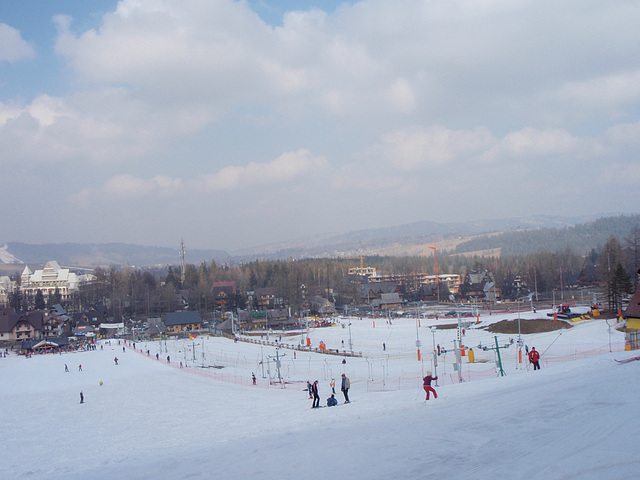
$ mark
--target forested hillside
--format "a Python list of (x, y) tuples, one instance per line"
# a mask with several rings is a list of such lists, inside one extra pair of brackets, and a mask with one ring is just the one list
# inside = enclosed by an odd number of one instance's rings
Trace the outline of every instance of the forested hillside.
[(594, 221), (563, 228), (542, 228), (534, 230), (522, 230), (507, 232), (495, 235), (477, 237), (461, 243), (455, 249), (455, 253), (463, 253), (481, 251), (500, 248), (502, 256), (523, 255), (531, 254), (540, 251), (556, 252), (563, 251), (569, 248), (576, 253), (583, 255), (592, 250), (601, 248), (612, 235), (623, 241), (630, 236), (632, 232), (640, 223), (640, 215), (602, 218)]

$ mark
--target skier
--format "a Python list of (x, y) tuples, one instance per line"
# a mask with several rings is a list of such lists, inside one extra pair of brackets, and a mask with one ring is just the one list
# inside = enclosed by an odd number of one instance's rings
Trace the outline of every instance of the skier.
[(336, 400), (333, 394), (327, 400), (327, 406), (329, 407), (338, 405), (338, 403), (337, 398)]
[(344, 375), (346, 374), (342, 374), (342, 380), (341, 389), (343, 393), (345, 399), (345, 403), (350, 403), (350, 401), (348, 395), (348, 391), (350, 387), (350, 383), (349, 379)]
[(529, 353), (529, 359), (530, 363), (532, 363), (534, 367), (534, 371), (540, 369), (539, 361), (540, 357), (540, 355), (538, 351), (536, 351), (535, 347), (532, 347), (531, 351)]
[(252, 379), (253, 385), (256, 385), (256, 377), (254, 373), (252, 371)]
[(83, 404), (84, 402), (84, 398), (83, 391), (80, 391), (80, 403)]
[(170, 357), (168, 354), (167, 359), (167, 363), (170, 363)]
[(118, 365), (118, 360), (117, 355), (114, 359), (115, 365)]
[(82, 371), (82, 366), (83, 365), (79, 364), (78, 369), (78, 371)]
[(433, 393), (435, 399), (436, 397), (437, 399), (437, 394), (435, 390), (431, 385), (431, 381), (433, 380), (437, 380), (438, 377), (432, 377), (431, 371), (427, 371), (427, 376), (424, 377), (423, 382), (423, 387), (426, 393), (426, 400), (429, 400), (430, 393)]
[(309, 399), (312, 399), (313, 397), (313, 388), (312, 384), (308, 381), (307, 382), (307, 390), (309, 395)]
[(316, 380), (313, 384), (312, 386), (313, 400), (312, 408), (319, 408), (319, 404), (320, 398), (318, 390), (318, 381)]
[(67, 364), (65, 364), (65, 372), (69, 372), (69, 370)]

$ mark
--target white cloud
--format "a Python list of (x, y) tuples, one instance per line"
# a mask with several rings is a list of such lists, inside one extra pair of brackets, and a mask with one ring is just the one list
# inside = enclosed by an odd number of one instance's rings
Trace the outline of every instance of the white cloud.
[(123, 174), (112, 177), (101, 186), (97, 188), (85, 188), (74, 194), (70, 195), (70, 201), (78, 205), (84, 206), (90, 203), (99, 203), (116, 199), (127, 199), (140, 198), (152, 196), (170, 196), (179, 191), (183, 185), (183, 179), (160, 175), (149, 179), (136, 177), (130, 174)]
[(118, 163), (140, 159), (163, 148), (170, 140), (194, 132), (210, 121), (210, 115), (197, 105), (167, 110), (152, 106), (135, 98), (126, 88), (105, 88), (77, 94), (66, 98), (39, 94), (30, 104), (22, 106), (7, 106), (0, 103), (0, 147), (5, 153), (2, 161), (16, 163), (23, 161), (47, 163), (65, 161), (69, 162)]
[[(192, 205), (206, 197), (243, 191), (224, 215), (242, 219), (261, 200), (266, 211), (287, 209), (282, 218), (310, 210), (329, 211), (323, 191), (330, 188), (332, 205), (327, 222), (362, 216), (372, 191), (383, 204), (380, 211), (368, 212), (372, 221), (394, 222), (399, 210), (409, 211), (423, 199), (425, 184), (445, 196), (455, 191), (460, 212), (472, 201), (464, 196), (479, 184), (502, 192), (505, 207), (515, 210), (512, 178), (545, 184), (575, 175), (582, 184), (596, 183), (607, 165), (621, 165), (631, 179), (639, 147), (640, 57), (629, 54), (640, 50), (638, 2), (591, 1), (578, 10), (566, 2), (519, 0), (420, 2), (413, 0), (347, 1), (330, 13), (317, 9), (288, 12), (277, 26), (267, 25), (250, 8), (252, 2), (229, 0), (120, 0), (93, 30), (80, 27), (97, 19), (58, 17), (55, 50), (67, 64), (63, 74), (43, 69), (57, 63), (48, 59), (25, 85), (8, 86), (15, 98), (0, 98), (0, 163), (33, 176), (34, 184), (64, 183), (98, 186), (84, 190), (81, 198), (137, 198), (151, 209), (184, 211), (182, 202)], [(530, 200), (544, 210), (549, 200), (542, 195)], [(200, 215), (219, 215), (202, 202)], [(295, 206), (286, 204), (293, 196), (301, 200)], [(593, 205), (606, 203), (593, 194)], [(297, 195), (301, 189), (319, 195)], [(25, 49), (20, 59), (34, 54)]]
[(145, 196), (159, 191), (174, 189), (181, 186), (182, 182), (180, 179), (176, 179), (165, 176), (157, 176), (151, 179), (141, 179), (128, 174), (125, 174), (114, 177), (105, 183), (103, 190), (108, 195), (113, 195), (117, 197), (136, 197)]
[[(76, 102), (79, 115), (66, 117), (67, 122), (106, 127), (115, 135), (120, 131), (131, 157), (153, 151), (154, 136), (166, 143), (208, 127), (217, 128), (210, 123), (236, 114), (241, 118), (269, 118), (272, 126), (283, 120), (314, 123), (335, 117), (356, 117), (362, 131), (373, 125), (380, 131), (398, 129), (397, 120), (407, 118), (402, 124), (447, 125), (439, 131), (409, 132), (401, 126), (402, 139), (385, 138), (385, 142), (398, 143), (392, 156), (402, 169), (420, 168), (428, 164), (442, 164), (484, 148), (487, 132), (456, 129), (453, 125), (483, 125), (513, 130), (537, 123), (545, 131), (544, 120), (566, 116), (566, 102), (581, 103), (581, 122), (608, 110), (639, 102), (638, 68), (621, 69), (622, 56), (608, 55), (618, 62), (594, 76), (593, 61), (605, 57), (605, 46), (626, 42), (630, 49), (637, 40), (625, 29), (612, 29), (612, 18), (629, 23), (634, 11), (611, 7), (603, 18), (597, 7), (548, 25), (549, 11), (563, 11), (555, 2), (484, 2), (472, 5), (462, 0), (438, 4), (407, 1), (347, 3), (330, 15), (318, 9), (288, 12), (278, 28), (265, 24), (245, 3), (228, 0), (197, 2), (121, 0), (114, 11), (105, 15), (99, 28), (73, 34), (71, 18), (59, 15), (56, 51), (66, 58), (84, 87), (98, 98), (114, 84), (122, 93), (114, 116), (111, 103), (96, 101), (83, 107)], [(506, 139), (499, 149), (514, 152), (527, 135)], [(589, 29), (597, 27), (602, 34), (596, 43), (589, 35)], [(107, 144), (102, 158), (114, 157)], [(135, 124), (129, 123), (128, 112), (136, 112)], [(542, 148), (540, 138), (534, 141), (536, 148)], [(61, 144), (74, 143), (62, 137)], [(230, 169), (224, 174), (235, 177)]]
[(640, 144), (640, 121), (630, 123), (622, 123), (613, 125), (607, 129), (603, 137), (605, 142), (615, 148), (622, 150), (633, 149), (637, 156), (639, 152)]
[(557, 159), (581, 152), (588, 140), (576, 138), (566, 131), (561, 129), (553, 129), (541, 130), (528, 127), (521, 130), (509, 133), (497, 144), (483, 155), (484, 160), (515, 160), (522, 159), (529, 160), (544, 157)]
[(583, 106), (586, 104), (593, 107), (626, 105), (630, 103), (637, 103), (640, 99), (640, 69), (624, 72), (618, 72), (566, 84), (559, 89), (558, 97), (577, 105)]
[(94, 200), (138, 198), (162, 195), (162, 196), (189, 195), (196, 191), (210, 193), (225, 191), (238, 190), (256, 185), (275, 185), (285, 183), (323, 170), (327, 164), (326, 160), (320, 156), (314, 156), (308, 151), (303, 149), (295, 152), (286, 152), (270, 162), (261, 164), (252, 162), (245, 166), (228, 166), (213, 174), (209, 174), (187, 180), (161, 175), (150, 178), (142, 178), (129, 174), (120, 174), (109, 179), (102, 186), (95, 188), (85, 188), (70, 197), (72, 202), (81, 204)]
[(35, 54), (34, 50), (21, 36), (20, 32), (14, 28), (4, 23), (0, 23), (0, 61), (13, 62), (20, 60), (34, 58)]
[(471, 130), (453, 130), (440, 126), (418, 127), (393, 132), (382, 137), (382, 143), (373, 150), (380, 154), (402, 170), (410, 171), (447, 164), (479, 155), (495, 144), (496, 140), (487, 128), (481, 127)]
[(411, 113), (414, 109), (416, 105), (416, 96), (413, 88), (406, 79), (399, 79), (391, 86), (389, 94), (392, 104), (400, 111), (406, 113)]
[(228, 166), (216, 173), (202, 176), (202, 184), (203, 188), (210, 191), (233, 190), (258, 184), (269, 184), (286, 182), (325, 168), (327, 164), (326, 159), (320, 156), (314, 156), (307, 150), (303, 149), (295, 152), (288, 152), (284, 153), (274, 160), (268, 163), (258, 163), (252, 162), (245, 166)]

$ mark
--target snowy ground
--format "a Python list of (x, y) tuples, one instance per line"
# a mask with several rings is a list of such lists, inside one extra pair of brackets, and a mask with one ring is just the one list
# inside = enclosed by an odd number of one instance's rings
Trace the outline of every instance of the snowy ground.
[[(516, 344), (501, 352), (506, 377), (497, 376), (494, 351), (483, 351), (478, 345), (495, 345), (495, 336), (481, 328), (488, 323), (518, 316), (512, 313), (480, 317), (480, 324), (467, 328), (462, 342), (474, 348), (476, 363), (463, 359), (462, 384), (453, 368), (456, 329), (430, 331), (429, 326), (455, 323), (455, 319), (426, 320), (396, 319), (391, 324), (379, 319), (344, 319), (344, 326), (312, 330), (310, 336), (313, 347), (323, 340), (330, 349), (348, 348), (350, 335), (354, 350), (364, 355), (358, 358), (316, 354), (269, 346), (205, 337), (187, 340), (136, 343), (136, 351), (112, 341), (96, 351), (0, 359), (0, 422), (4, 436), (0, 449), (0, 479), (46, 479), (308, 478), (334, 477), (384, 479), (394, 478), (625, 479), (638, 478), (640, 454), (636, 446), (640, 433), (638, 413), (640, 361), (619, 365), (614, 360), (636, 355), (623, 350), (623, 335), (600, 320), (586, 320), (560, 332), (523, 335), (524, 343), (544, 353), (541, 371), (534, 372), (518, 362)], [(329, 381), (344, 372), (351, 380), (351, 404), (344, 405), (337, 386), (338, 407), (313, 410), (304, 388), (307, 380), (319, 380), (323, 405), (330, 393)], [(433, 341), (450, 352), (438, 358), (439, 398), (425, 403), (420, 379), (424, 371), (433, 369), (430, 352)], [(269, 377), (278, 378), (274, 355), (281, 359), (280, 375), (287, 388), (269, 385)], [(299, 345), (301, 337), (282, 337), (282, 344)], [(417, 361), (416, 332), (422, 342), (422, 362)], [(546, 317), (546, 312), (520, 314), (522, 319)], [(509, 344), (514, 335), (498, 335), (498, 344)], [(256, 373), (258, 385), (251, 386), (251, 372)], [(78, 404), (81, 389), (86, 403)]]

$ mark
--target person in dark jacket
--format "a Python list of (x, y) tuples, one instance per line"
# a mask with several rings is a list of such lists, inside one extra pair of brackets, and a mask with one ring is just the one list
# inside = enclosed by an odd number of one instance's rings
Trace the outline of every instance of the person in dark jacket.
[(345, 403), (350, 403), (350, 401), (348, 395), (348, 391), (350, 387), (350, 383), (349, 379), (344, 375), (346, 374), (342, 374), (342, 378), (341, 389), (343, 393), (345, 399)]
[(327, 400), (327, 406), (329, 407), (338, 405), (338, 403), (337, 398), (336, 400), (333, 394)]
[(426, 376), (423, 379), (423, 387), (425, 391), (426, 395), (426, 400), (429, 400), (430, 397), (430, 393), (433, 393), (435, 399), (436, 397), (437, 399), (437, 394), (435, 390), (431, 385), (432, 380), (437, 380), (438, 377), (432, 377), (432, 375), (430, 371), (428, 371)]
[(313, 397), (313, 386), (310, 381), (307, 381), (307, 387), (306, 391), (308, 391), (309, 397), (309, 399), (312, 399)]
[(531, 351), (529, 353), (529, 359), (530, 363), (534, 365), (534, 370), (539, 370), (540, 368), (539, 362), (540, 356), (539, 352), (537, 351), (536, 351), (535, 347), (532, 347)]
[(312, 408), (318, 408), (319, 406), (320, 398), (318, 390), (318, 382), (317, 380), (313, 383), (312, 387), (313, 401)]

